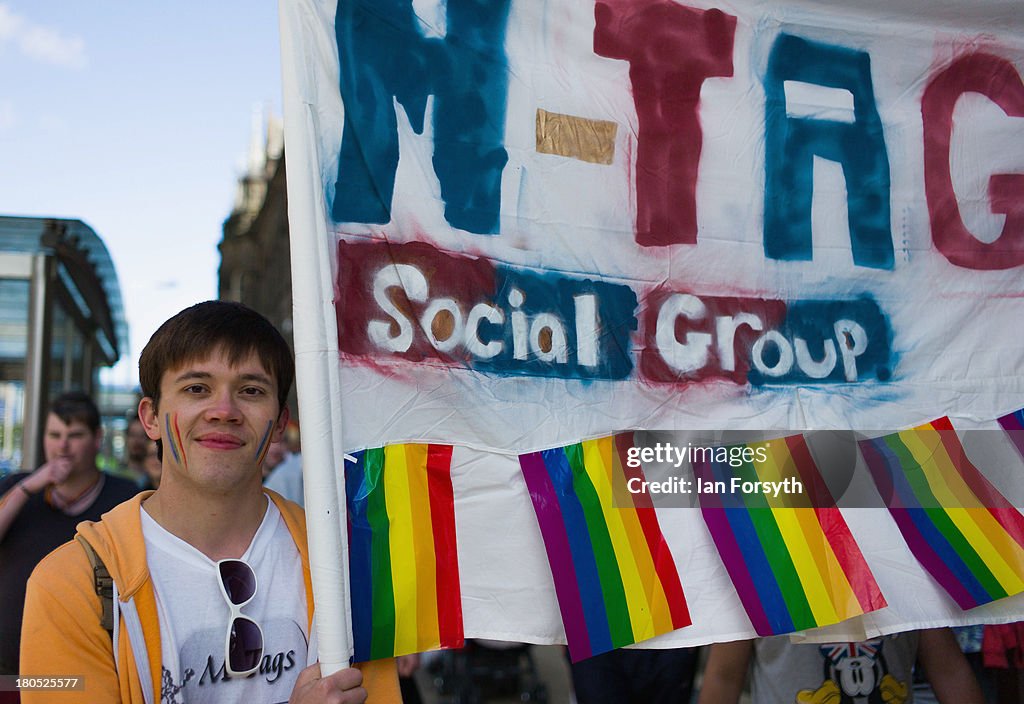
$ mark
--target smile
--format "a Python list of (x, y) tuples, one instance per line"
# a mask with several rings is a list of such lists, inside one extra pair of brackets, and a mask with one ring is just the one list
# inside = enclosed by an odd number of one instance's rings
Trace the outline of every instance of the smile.
[(211, 449), (230, 450), (236, 449), (240, 447), (244, 444), (240, 439), (232, 435), (226, 434), (211, 434), (202, 436), (198, 439), (198, 443), (204, 447)]

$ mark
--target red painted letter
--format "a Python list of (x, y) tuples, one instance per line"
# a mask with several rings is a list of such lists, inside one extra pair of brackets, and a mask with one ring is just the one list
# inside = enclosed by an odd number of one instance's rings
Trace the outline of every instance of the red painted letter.
[(1024, 117), (1024, 83), (1010, 61), (991, 55), (979, 53), (959, 58), (935, 76), (925, 89), (921, 104), (924, 138), (924, 164), (925, 190), (934, 244), (953, 265), (980, 270), (1008, 269), (1024, 264), (1024, 174), (994, 174), (989, 180), (989, 200), (993, 212), (1006, 214), (1006, 220), (999, 238), (989, 244), (979, 241), (963, 224), (953, 187), (949, 161), (953, 113), (958, 97), (967, 92), (981, 93), (997, 104), (1009, 116)]
[(638, 147), (636, 163), (636, 187), (637, 207), (636, 242), (641, 245), (694, 244), (697, 238), (696, 185), (702, 137), (698, 111), (701, 86), (708, 77), (730, 77), (733, 73), (732, 55), (736, 18), (715, 9), (704, 11), (682, 6), (673, 0), (599, 0), (595, 7), (594, 52), (601, 56), (629, 61), (631, 83), (638, 119)]

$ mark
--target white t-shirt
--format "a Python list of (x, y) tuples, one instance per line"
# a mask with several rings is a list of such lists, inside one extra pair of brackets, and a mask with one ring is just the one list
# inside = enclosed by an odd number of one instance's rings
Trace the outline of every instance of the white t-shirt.
[(230, 679), (225, 670), (225, 646), (230, 610), (220, 590), (217, 563), (189, 544), (162, 528), (145, 510), (140, 509), (148, 563), (155, 590), (161, 635), (162, 665), (161, 704), (244, 702), (248, 704), (287, 703), (300, 670), (316, 661), (316, 648), (307, 629), (307, 609), (300, 555), (277, 507), (270, 500), (261, 524), (241, 559), (251, 566), (257, 578), (257, 593), (241, 611), (261, 626), (264, 636), (264, 653), (259, 672), (244, 679)]
[(817, 702), (842, 702), (852, 704), (867, 704), (886, 701), (909, 703), (913, 701), (913, 668), (918, 649), (919, 635), (915, 630), (860, 642), (821, 644), (808, 643), (792, 644), (787, 635), (756, 639), (752, 683), (752, 701), (756, 704), (791, 704), (798, 701)]

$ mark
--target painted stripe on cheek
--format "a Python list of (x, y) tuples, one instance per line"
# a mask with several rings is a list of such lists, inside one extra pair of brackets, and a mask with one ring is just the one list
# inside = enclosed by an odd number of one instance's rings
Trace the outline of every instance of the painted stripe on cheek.
[(177, 414), (175, 414), (173, 421), (175, 439), (178, 450), (175, 454), (176, 458), (180, 454), (181, 462), (186, 469), (188, 468), (187, 458), (181, 438), (180, 431), (177, 420)]
[(262, 439), (256, 451), (256, 464), (260, 465), (264, 460), (270, 445), (269, 439), (273, 428), (273, 421), (268, 421), (268, 424)]
[(171, 451), (176, 462), (181, 464), (181, 460), (178, 448), (175, 442), (171, 429), (170, 415), (165, 413), (165, 432)]

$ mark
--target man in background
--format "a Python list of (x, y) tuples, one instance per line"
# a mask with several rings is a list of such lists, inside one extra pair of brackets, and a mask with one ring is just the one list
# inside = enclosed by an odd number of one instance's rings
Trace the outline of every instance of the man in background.
[(984, 698), (972, 671), (949, 628), (936, 628), (892, 634), (865, 641), (846, 643), (792, 643), (787, 635), (713, 644), (705, 667), (698, 704), (738, 704), (749, 670), (751, 679), (751, 700), (753, 704), (819, 704), (872, 703), (903, 704), (913, 701), (912, 681), (915, 664), (920, 667), (941, 704), (983, 704)]
[(281, 439), (273, 443), (268, 451), (265, 464), (269, 466), (269, 471), (264, 481), (264, 486), (304, 507), (304, 490), (301, 455), (299, 451), (299, 432), (297, 424), (292, 421), (287, 426)]
[(136, 413), (128, 422), (125, 433), (125, 460), (124, 475), (136, 482), (139, 490), (157, 488), (150, 478), (145, 465), (148, 451), (156, 445), (148, 436)]
[(137, 487), (129, 480), (104, 474), (98, 469), (96, 460), (102, 441), (99, 412), (92, 399), (85, 394), (74, 392), (61, 395), (51, 403), (44, 427), (44, 454), (46, 462), (35, 471), (12, 474), (0, 481), (0, 604), (0, 674), (18, 674), (19, 647), (26, 583), (33, 568), (52, 550), (72, 538), (77, 524), (84, 520), (98, 520), (101, 515), (137, 492)]
[(162, 462), (160, 454), (160, 449), (157, 443), (153, 441), (149, 441), (146, 450), (146, 456), (143, 464), (143, 468), (148, 480), (148, 488), (157, 489), (160, 485), (162, 470)]

